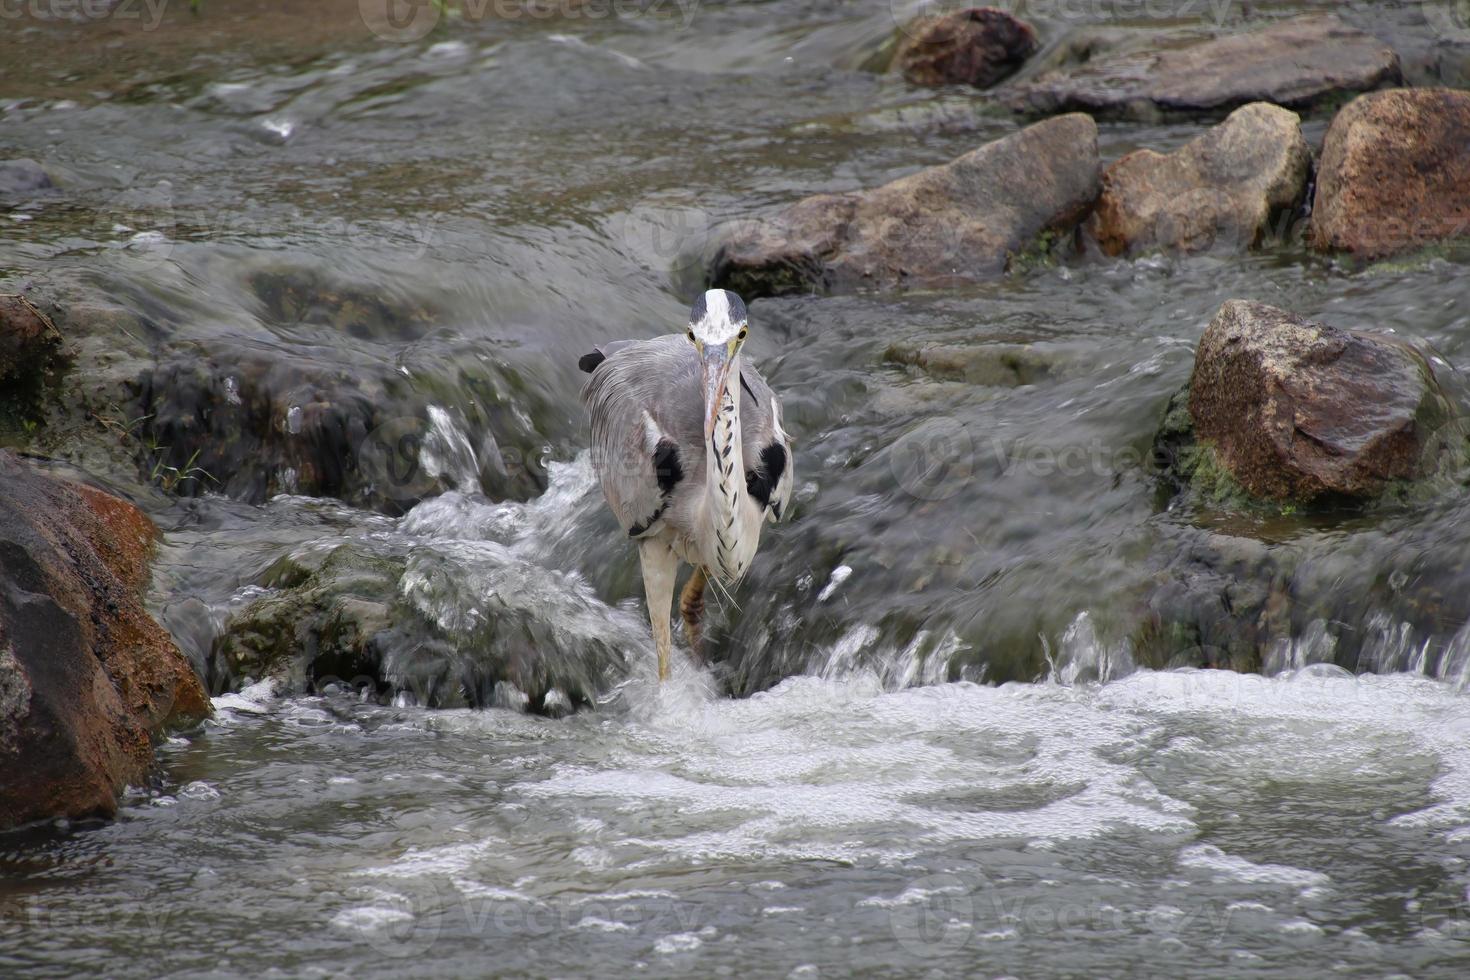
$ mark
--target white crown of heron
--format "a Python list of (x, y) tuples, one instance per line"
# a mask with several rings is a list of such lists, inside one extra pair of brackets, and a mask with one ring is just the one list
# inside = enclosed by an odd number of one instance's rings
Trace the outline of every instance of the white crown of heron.
[(744, 340), (747, 330), (747, 316), (743, 304), (736, 297), (736, 305), (731, 303), (732, 294), (722, 289), (710, 289), (703, 294), (703, 304), (697, 304), (696, 309), (703, 306), (703, 316), (690, 321), (688, 335), (691, 340), (696, 340), (705, 345), (727, 344), (732, 340)]

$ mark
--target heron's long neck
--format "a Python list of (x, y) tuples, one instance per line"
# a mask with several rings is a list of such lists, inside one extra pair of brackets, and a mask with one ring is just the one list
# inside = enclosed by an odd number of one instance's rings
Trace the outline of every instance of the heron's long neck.
[(729, 377), (721, 394), (714, 431), (706, 454), (708, 510), (714, 537), (714, 570), (725, 580), (738, 579), (744, 570), (740, 537), (742, 526), (737, 517), (742, 498), (747, 493), (742, 450), (738, 389), (739, 362), (731, 365)]

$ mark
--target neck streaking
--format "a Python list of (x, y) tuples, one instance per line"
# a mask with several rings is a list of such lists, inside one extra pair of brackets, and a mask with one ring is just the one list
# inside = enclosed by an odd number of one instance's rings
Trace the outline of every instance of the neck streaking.
[(708, 512), (712, 534), (712, 570), (722, 581), (733, 582), (742, 576), (746, 559), (740, 538), (742, 526), (738, 516), (743, 496), (746, 492), (741, 435), (738, 389), (739, 365), (734, 362), (721, 392), (714, 430), (707, 448), (707, 478)]

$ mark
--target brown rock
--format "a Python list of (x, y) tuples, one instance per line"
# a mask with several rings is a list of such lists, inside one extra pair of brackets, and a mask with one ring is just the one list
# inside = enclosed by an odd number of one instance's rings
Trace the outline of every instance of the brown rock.
[(1105, 171), (1102, 193), (1086, 228), (1109, 256), (1156, 248), (1198, 251), (1219, 245), (1242, 250), (1258, 244), (1269, 228), (1272, 216), (1301, 203), (1311, 166), (1311, 150), (1302, 135), (1297, 114), (1266, 103), (1255, 103), (1238, 109), (1222, 122), (1174, 153), (1165, 155), (1144, 148), (1127, 155)]
[(47, 362), (60, 348), (61, 336), (50, 319), (23, 296), (15, 294), (0, 294), (0, 382), (25, 376), (44, 369)]
[(1402, 81), (1398, 56), (1386, 44), (1329, 14), (1294, 18), (1255, 30), (1179, 47), (1100, 55), (1080, 66), (1050, 71), (1006, 91), (1004, 101), (1018, 111), (1048, 113), (1077, 110), (1105, 114), (1145, 117), (1160, 111), (1201, 112), (1227, 110), (1259, 100), (1299, 109), (1340, 94), (1370, 90)]
[(1344, 250), (1370, 259), (1452, 238), (1470, 236), (1470, 93), (1444, 89), (1402, 89), (1361, 96), (1336, 115), (1325, 139), (1313, 211), (1311, 241), (1323, 250)]
[(152, 762), (152, 741), (165, 727), (205, 717), (209, 700), (192, 666), (144, 609), (139, 595), (147, 579), (147, 557), (157, 533), (150, 520), (132, 505), (99, 490), (51, 478), (8, 453), (0, 453), (0, 829), (51, 817), (107, 816), (115, 812), (117, 795), (125, 784), (141, 779)]
[(1096, 125), (1089, 116), (1075, 114), (1050, 119), (983, 146), (947, 164), (926, 169), (872, 190), (816, 196), (799, 201), (760, 225), (741, 229), (724, 240), (712, 264), (711, 282), (750, 297), (820, 289), (835, 291), (961, 282), (1002, 275), (1013, 255), (1028, 247), (1045, 231), (1070, 230), (1084, 216), (1098, 193), (1100, 176)]
[(1425, 475), (1435, 430), (1453, 414), (1423, 357), (1399, 339), (1330, 327), (1260, 303), (1232, 300), (1222, 306), (1200, 341), (1187, 404), (1196, 440), (1213, 448), (1217, 460), (1245, 490), (1259, 497), (1307, 502), (1327, 494), (1367, 499), (1380, 493), (1390, 481), (1411, 480)]
[(940, 16), (920, 18), (906, 25), (891, 66), (914, 84), (933, 86), (964, 84), (980, 88), (992, 86), (1015, 72), (1038, 47), (1035, 32), (1029, 25), (1001, 10), (985, 7), (959, 11)]

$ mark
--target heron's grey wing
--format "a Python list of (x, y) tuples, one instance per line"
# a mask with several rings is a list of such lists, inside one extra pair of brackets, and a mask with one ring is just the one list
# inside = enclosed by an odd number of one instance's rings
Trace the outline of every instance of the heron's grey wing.
[(748, 493), (763, 506), (770, 520), (779, 521), (788, 511), (794, 483), (794, 460), (789, 437), (782, 424), (781, 406), (774, 392), (759, 372), (752, 366), (741, 363), (742, 402), (741, 407), (742, 445), (745, 458)]
[(598, 348), (604, 355), (591, 369), (591, 376), (583, 387), (582, 398), (591, 418), (593, 461), (610, 508), (630, 537), (640, 537), (656, 530), (685, 475), (703, 472), (702, 446), (697, 430), (691, 439), (686, 418), (698, 425), (699, 414), (698, 366), (694, 348), (677, 335), (644, 341), (619, 342)]

